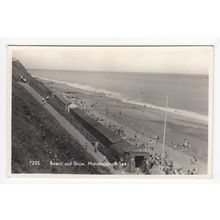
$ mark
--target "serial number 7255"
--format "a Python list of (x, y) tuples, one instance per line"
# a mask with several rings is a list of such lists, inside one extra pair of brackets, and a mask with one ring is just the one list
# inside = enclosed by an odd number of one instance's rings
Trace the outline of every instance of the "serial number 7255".
[(34, 161), (30, 160), (29, 163), (29, 165), (34, 166), (39, 166), (40, 165), (40, 161)]

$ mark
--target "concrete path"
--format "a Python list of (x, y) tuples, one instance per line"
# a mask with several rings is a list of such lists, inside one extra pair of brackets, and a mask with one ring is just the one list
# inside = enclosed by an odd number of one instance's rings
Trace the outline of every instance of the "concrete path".
[[(43, 104), (42, 101), (42, 96), (39, 95), (29, 84), (25, 83), (20, 83), (19, 81), (19, 84), (23, 86), (39, 103), (43, 105), (44, 108), (48, 110), (51, 114), (66, 131), (70, 133), (72, 137), (76, 140), (85, 148), (85, 143), (87, 143), (87, 152), (91, 154), (98, 162), (103, 162), (105, 159), (106, 163), (110, 163), (109, 162), (103, 154), (99, 151), (94, 152), (94, 147), (73, 125), (57, 111), (49, 104), (47, 103)], [(118, 173), (114, 168), (110, 167), (108, 167), (112, 174), (113, 173)]]

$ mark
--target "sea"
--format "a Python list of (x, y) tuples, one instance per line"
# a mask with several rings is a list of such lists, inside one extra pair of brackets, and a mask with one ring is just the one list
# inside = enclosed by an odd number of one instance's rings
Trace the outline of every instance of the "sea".
[(208, 75), (202, 75), (196, 74), (192, 75), (188, 74), (142, 73), (109, 72), (98, 72), (80, 71), (50, 70), (30, 69), (29, 71), (33, 76), (48, 80), (62, 82), (75, 87), (91, 91), (104, 93), (109, 96), (120, 98), (125, 101), (132, 102), (136, 104), (151, 106), (159, 108), (164, 108), (166, 104), (166, 100), (168, 96), (168, 107), (171, 111), (183, 113), (189, 115), (193, 115), (199, 118), (208, 119), (208, 82), (209, 80)]

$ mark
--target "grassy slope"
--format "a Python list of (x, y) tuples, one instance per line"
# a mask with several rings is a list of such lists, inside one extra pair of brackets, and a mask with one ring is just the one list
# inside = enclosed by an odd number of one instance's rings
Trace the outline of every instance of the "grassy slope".
[[(94, 161), (94, 158), (90, 155), (74, 140), (70, 134), (66, 132), (50, 114), (16, 81), (20, 79), (20, 75), (25, 70), (19, 70), (13, 66), (12, 105), (12, 172), (15, 173), (81, 173), (85, 174), (108, 173), (105, 169), (93, 167), (77, 167), (79, 166), (71, 167), (52, 167), (48, 164), (50, 160), (61, 161), (65, 162), (72, 158), (73, 161), (81, 162)], [(31, 166), (29, 163), (30, 160), (39, 160), (41, 164), (40, 166)]]

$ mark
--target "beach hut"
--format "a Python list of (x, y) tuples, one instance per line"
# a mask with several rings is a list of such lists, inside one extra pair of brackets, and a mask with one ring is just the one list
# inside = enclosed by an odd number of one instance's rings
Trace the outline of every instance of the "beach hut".
[(120, 137), (120, 136), (116, 134), (108, 128), (103, 125), (94, 119), (84, 112), (77, 108), (71, 108), (70, 111), (70, 115), (72, 115), (82, 126), (102, 144), (106, 147), (108, 147), (113, 144), (119, 142), (124, 140)]
[(66, 99), (62, 93), (57, 93), (56, 95), (55, 93), (53, 97), (57, 104), (68, 112), (68, 106), (73, 103), (71, 103), (71, 102)]
[(114, 151), (116, 154), (120, 156), (120, 158), (123, 158), (123, 160), (127, 165), (127, 170), (132, 173), (136, 172), (137, 167), (138, 168), (141, 170), (143, 170), (143, 164), (145, 159), (148, 160), (150, 155), (146, 150), (138, 149), (134, 146), (125, 141), (123, 141), (110, 146)]
[(67, 109), (68, 113), (70, 113), (70, 109), (77, 109), (79, 106), (77, 104), (71, 103), (67, 106), (68, 111)]
[(99, 149), (100, 150), (105, 154), (110, 161), (115, 160), (119, 162), (122, 159), (128, 166), (128, 171), (131, 172), (135, 172), (136, 169), (139, 168), (142, 170), (143, 161), (149, 158), (149, 153), (146, 152), (146, 150), (138, 149), (123, 139), (122, 140), (121, 136), (115, 133), (111, 130), (100, 123), (78, 108), (70, 108), (70, 115), (74, 117), (88, 133), (92, 135), (97, 142), (98, 140), (101, 145)]

